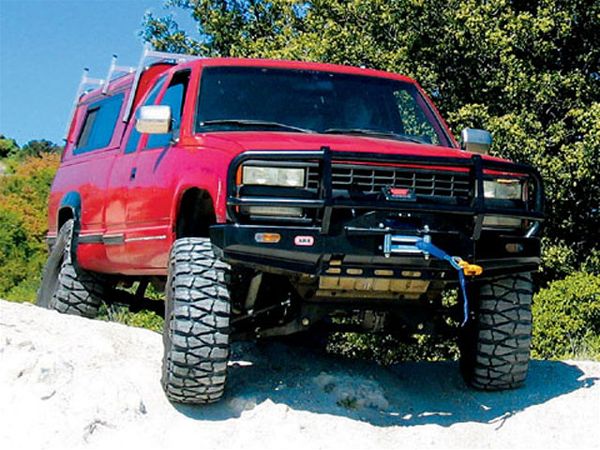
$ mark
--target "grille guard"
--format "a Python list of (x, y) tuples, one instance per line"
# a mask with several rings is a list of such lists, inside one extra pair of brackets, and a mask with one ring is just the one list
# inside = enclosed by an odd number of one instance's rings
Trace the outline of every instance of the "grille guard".
[[(415, 212), (472, 215), (475, 221), (473, 238), (478, 239), (482, 230), (483, 220), (486, 215), (509, 216), (533, 221), (536, 229), (544, 218), (544, 198), (542, 178), (536, 169), (528, 165), (509, 162), (484, 160), (480, 155), (475, 154), (470, 158), (454, 158), (411, 155), (381, 154), (361, 152), (332, 151), (329, 147), (323, 147), (319, 150), (293, 151), (280, 150), (272, 151), (249, 151), (239, 154), (231, 163), (228, 174), (228, 190), (227, 207), (228, 219), (235, 223), (237, 215), (236, 209), (241, 206), (266, 206), (299, 207), (317, 210), (317, 220), (322, 234), (329, 234), (332, 209), (353, 209), (388, 210), (402, 212)], [(339, 198), (334, 195), (332, 188), (332, 160), (382, 164), (416, 164), (436, 170), (445, 167), (467, 168), (474, 194), (469, 205), (454, 205), (441, 203), (399, 202), (385, 200), (369, 201)], [(236, 180), (236, 176), (239, 166), (249, 161), (265, 164), (292, 164), (316, 162), (319, 166), (321, 177), (317, 198), (265, 197), (240, 197)], [(534, 198), (520, 208), (490, 206), (484, 195), (484, 180), (487, 175), (483, 171), (492, 171), (530, 177), (534, 184)]]

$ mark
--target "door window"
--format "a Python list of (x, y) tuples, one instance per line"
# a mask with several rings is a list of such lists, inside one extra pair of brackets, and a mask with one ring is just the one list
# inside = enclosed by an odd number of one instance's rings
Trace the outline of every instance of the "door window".
[[(166, 75), (163, 75), (158, 81), (152, 89), (148, 95), (142, 106), (153, 105), (158, 95), (161, 91), (164, 84), (166, 80)], [(141, 135), (134, 126), (129, 136), (125, 149), (125, 153), (131, 153), (136, 151)]]
[(162, 99), (159, 104), (163, 105), (167, 105), (171, 107), (172, 121), (172, 129), (171, 133), (163, 134), (154, 134), (149, 136), (146, 148), (153, 148), (164, 147), (170, 144), (173, 135), (178, 135), (181, 124), (181, 119), (183, 111), (185, 97), (187, 90), (190, 74), (190, 70), (175, 73)]

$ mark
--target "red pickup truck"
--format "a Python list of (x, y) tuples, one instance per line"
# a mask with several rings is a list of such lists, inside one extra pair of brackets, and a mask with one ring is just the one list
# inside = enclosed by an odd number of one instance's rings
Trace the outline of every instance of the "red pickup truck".
[[(454, 333), (460, 340), (462, 373), (469, 385), (488, 390), (514, 388), (524, 383), (528, 367), (531, 324), (532, 273), (540, 263), (540, 226), (543, 220), (543, 188), (537, 170), (487, 155), (492, 136), (483, 130), (465, 129), (460, 147), (429, 98), (413, 79), (387, 72), (335, 65), (284, 61), (217, 58), (180, 59), (162, 53), (152, 65), (141, 64), (137, 71), (110, 80), (77, 100), (61, 164), (54, 181), (49, 201), (48, 241), (51, 249), (38, 297), (38, 305), (93, 318), (102, 301), (110, 302), (117, 286), (135, 281), (165, 286), (165, 308), (163, 386), (172, 402), (211, 403), (224, 395), (230, 341), (312, 332), (315, 328), (385, 333), (408, 338), (421, 333)], [(457, 304), (441, 303), (443, 290), (460, 287)]]

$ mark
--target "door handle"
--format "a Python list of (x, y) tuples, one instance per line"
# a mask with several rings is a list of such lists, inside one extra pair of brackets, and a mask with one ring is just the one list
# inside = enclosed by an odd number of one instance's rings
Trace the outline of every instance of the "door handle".
[(135, 168), (134, 166), (131, 170), (130, 175), (130, 181), (134, 180), (136, 176), (137, 170), (136, 166)]

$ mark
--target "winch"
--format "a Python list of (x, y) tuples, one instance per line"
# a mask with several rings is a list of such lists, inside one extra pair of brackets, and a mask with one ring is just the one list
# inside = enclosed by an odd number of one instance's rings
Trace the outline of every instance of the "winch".
[(478, 265), (470, 263), (457, 256), (451, 256), (443, 250), (432, 243), (430, 235), (418, 236), (386, 234), (384, 238), (383, 252), (387, 258), (392, 254), (402, 254), (407, 255), (422, 254), (426, 260), (431, 256), (446, 261), (457, 271), (459, 284), (462, 292), (463, 300), (463, 320), (460, 326), (464, 326), (467, 323), (469, 314), (469, 305), (466, 286), (466, 276), (472, 277), (481, 275), (483, 268)]

